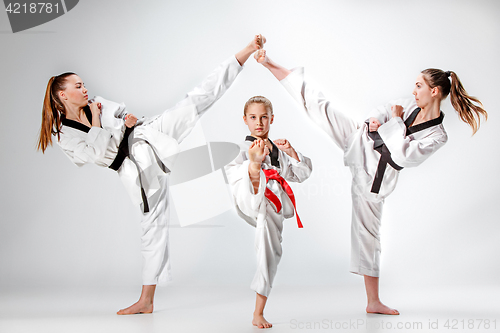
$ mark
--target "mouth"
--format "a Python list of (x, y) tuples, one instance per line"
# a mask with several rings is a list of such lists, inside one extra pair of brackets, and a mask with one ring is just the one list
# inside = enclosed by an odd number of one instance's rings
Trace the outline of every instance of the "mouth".
[(88, 99), (88, 95), (85, 95), (84, 98), (87, 99)]

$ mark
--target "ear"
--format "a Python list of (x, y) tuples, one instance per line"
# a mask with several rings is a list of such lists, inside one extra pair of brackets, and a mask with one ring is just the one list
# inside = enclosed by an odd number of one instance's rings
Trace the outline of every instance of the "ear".
[(274, 114), (272, 115), (271, 116), (270, 124), (273, 124), (274, 118)]
[(67, 97), (64, 91), (62, 90), (58, 92), (59, 97), (61, 101), (63, 100), (67, 100)]
[(437, 95), (441, 92), (440, 91), (439, 87), (435, 87), (431, 89), (431, 96), (434, 97), (439, 96)]

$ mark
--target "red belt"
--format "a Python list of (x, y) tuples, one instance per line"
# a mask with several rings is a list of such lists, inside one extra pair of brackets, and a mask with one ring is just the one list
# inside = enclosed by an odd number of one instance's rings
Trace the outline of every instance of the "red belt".
[[(297, 213), (295, 199), (294, 194), (291, 188), (288, 184), (283, 177), (280, 176), (277, 170), (271, 169), (266, 170), (262, 169), (266, 177), (266, 181), (267, 183), (270, 179), (275, 180), (279, 183), (290, 199), (294, 207), (296, 217), (299, 228), (303, 228), (301, 221)], [(266, 187), (265, 193), (265, 197), (270, 200), (271, 203), (275, 206), (278, 213), (281, 211), (282, 205), (279, 199), (270, 189)]]

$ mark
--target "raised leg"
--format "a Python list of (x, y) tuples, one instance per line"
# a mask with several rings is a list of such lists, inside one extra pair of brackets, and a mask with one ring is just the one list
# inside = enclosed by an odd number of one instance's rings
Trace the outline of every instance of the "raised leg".
[(232, 84), (242, 69), (242, 65), (247, 61), (251, 54), (261, 47), (265, 41), (264, 37), (260, 35), (256, 35), (248, 45), (225, 61), (220, 65), (199, 85), (187, 94), (187, 96), (173, 107), (167, 110), (149, 122), (144, 124), (170, 136), (180, 143), (189, 133), (199, 119), (218, 99), (222, 97), (227, 90)]
[(254, 52), (262, 48), (266, 41), (265, 37), (260, 34), (256, 35), (255, 35), (253, 40), (244, 48), (237, 53), (236, 53), (235, 57), (238, 61), (240, 65), (243, 65)]
[(268, 57), (267, 58), (266, 50), (262, 49), (258, 51), (257, 51), (254, 56), (258, 63), (260, 63), (265, 67), (280, 81), (284, 79), (290, 74), (293, 72), (289, 70), (273, 61)]
[(359, 124), (351, 118), (334, 108), (330, 100), (326, 99), (322, 92), (309, 83), (304, 81), (304, 72), (303, 68), (297, 68), (292, 71), (287, 69), (273, 61), (268, 57), (265, 50), (259, 50), (255, 55), (256, 60), (269, 70), (282, 84), (305, 112), (325, 133), (327, 133), (340, 148), (344, 151), (346, 138), (359, 128)]

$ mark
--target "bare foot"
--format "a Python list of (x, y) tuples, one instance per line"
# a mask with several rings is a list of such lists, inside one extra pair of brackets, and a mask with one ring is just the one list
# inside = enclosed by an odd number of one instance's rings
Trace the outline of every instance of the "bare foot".
[(254, 316), (252, 322), (253, 325), (258, 327), (259, 329), (266, 328), (271, 328), (272, 326), (272, 324), (267, 321), (261, 313), (260, 315), (254, 314)]
[(248, 48), (252, 50), (252, 52), (262, 49), (264, 45), (266, 42), (266, 38), (260, 34), (256, 35), (255, 35), (253, 39), (249, 44), (247, 47)]
[(261, 49), (254, 53), (254, 57), (258, 63), (259, 63), (263, 64), (268, 62), (268, 59), (266, 55), (266, 51), (263, 49)]
[(121, 310), (116, 313), (119, 315), (126, 315), (135, 314), (148, 313), (152, 313), (153, 311), (153, 304), (151, 303), (144, 302), (138, 301), (138, 302), (134, 304), (127, 308)]
[(373, 302), (368, 304), (366, 311), (368, 313), (382, 314), (391, 315), (399, 315), (400, 313), (396, 310), (388, 307), (379, 301), (375, 302)]

